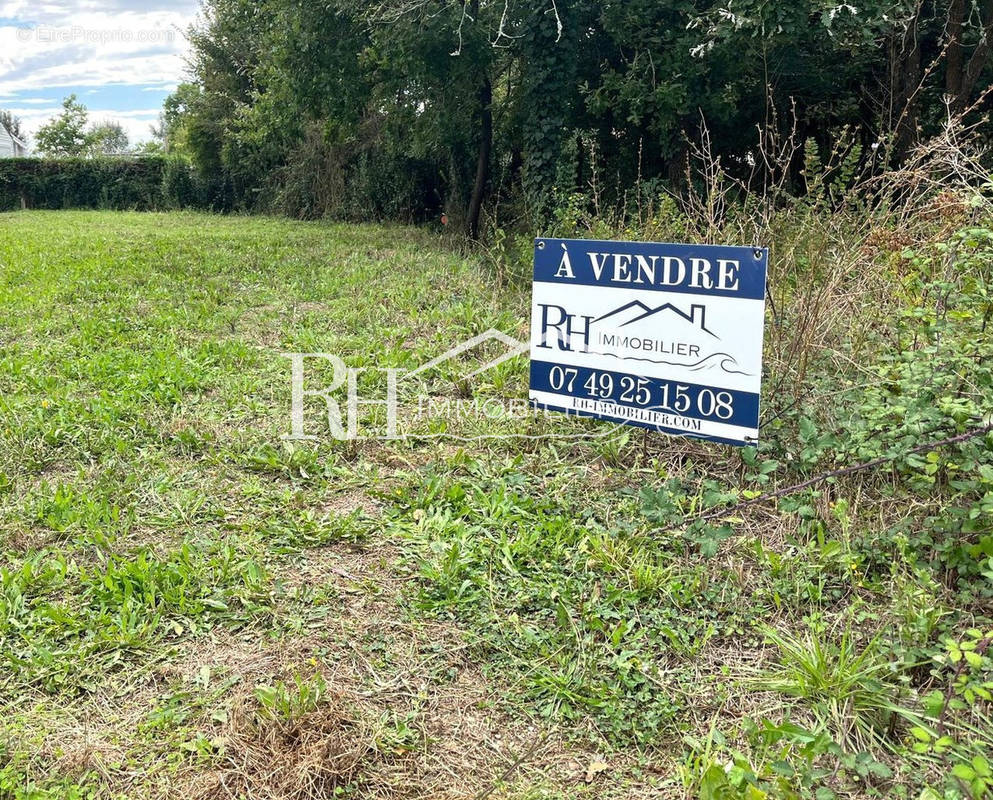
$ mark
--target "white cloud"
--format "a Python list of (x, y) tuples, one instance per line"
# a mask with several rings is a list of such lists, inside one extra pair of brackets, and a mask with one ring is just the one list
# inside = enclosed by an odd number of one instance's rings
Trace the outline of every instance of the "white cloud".
[[(145, 39), (129, 38), (135, 36), (131, 29), (122, 29), (123, 34), (112, 28), (0, 28), (0, 78), (5, 95), (58, 86), (100, 86), (110, 84), (146, 85), (178, 82), (185, 72), (184, 56), (186, 45), (185, 37), (177, 30), (153, 30)], [(153, 35), (162, 37), (160, 41), (150, 41)]]
[[(23, 21), (22, 26), (0, 26), (0, 102), (22, 116), (30, 132), (60, 110), (40, 107), (53, 101), (29, 96), (40, 91), (71, 87), (84, 89), (81, 94), (97, 93), (107, 86), (129, 86), (146, 91), (170, 91), (185, 77), (186, 30), (196, 15), (196, 0), (156, 4), (139, 0), (40, 0), (0, 0), (0, 18)], [(148, 124), (157, 118), (158, 109), (137, 108), (122, 111), (90, 109), (91, 120), (118, 119), (134, 139), (148, 139)]]

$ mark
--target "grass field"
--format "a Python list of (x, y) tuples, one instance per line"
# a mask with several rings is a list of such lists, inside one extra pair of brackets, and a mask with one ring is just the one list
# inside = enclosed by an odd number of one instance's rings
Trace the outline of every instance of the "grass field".
[[(0, 221), (0, 798), (222, 797), (745, 797), (918, 796), (926, 783), (951, 796), (982, 796), (988, 782), (991, 599), (993, 595), (993, 435), (932, 449), (921, 445), (972, 430), (993, 410), (993, 336), (988, 335), (993, 234), (973, 220), (910, 253), (901, 243), (865, 251), (866, 268), (838, 275), (794, 251), (773, 266), (764, 444), (744, 451), (569, 420), (488, 418), (416, 421), (402, 440), (285, 442), (290, 422), (290, 352), (338, 354), (351, 366), (413, 368), (489, 328), (525, 337), (529, 288), (443, 246), (428, 230), (178, 214), (20, 211)], [(418, 382), (430, 396), (527, 397), (526, 356), (506, 362), (466, 385), (455, 373), (481, 356), (473, 351)], [(724, 514), (721, 506), (874, 457), (888, 460), (875, 468)], [(383, 376), (370, 371), (359, 379), (365, 395), (383, 391)], [(308, 400), (308, 432), (318, 430), (323, 404)], [(889, 287), (864, 298), (868, 272)], [(384, 421), (372, 406), (363, 421), (372, 429)]]

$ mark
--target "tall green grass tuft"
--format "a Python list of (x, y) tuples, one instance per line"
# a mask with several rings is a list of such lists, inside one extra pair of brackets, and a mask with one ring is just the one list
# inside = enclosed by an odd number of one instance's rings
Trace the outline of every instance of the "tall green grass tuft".
[(832, 640), (823, 633), (809, 628), (804, 635), (793, 635), (768, 628), (764, 634), (777, 650), (778, 664), (752, 680), (752, 686), (796, 698), (812, 715), (820, 729), (829, 732), (835, 741), (851, 752), (880, 749), (896, 750), (897, 744), (896, 733), (900, 722), (922, 725), (921, 715), (899, 701), (903, 692), (892, 676), (891, 663), (880, 653), (878, 636), (861, 646), (851, 630), (846, 628), (838, 640)]

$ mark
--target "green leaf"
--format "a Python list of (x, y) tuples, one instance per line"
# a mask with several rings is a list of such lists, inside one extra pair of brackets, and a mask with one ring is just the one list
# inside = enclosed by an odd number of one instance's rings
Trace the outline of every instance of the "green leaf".
[(784, 760), (777, 760), (771, 764), (772, 771), (785, 777), (792, 777), (795, 773), (793, 766), (788, 762)]
[(910, 733), (918, 740), (924, 742), (930, 742), (931, 737), (928, 731), (920, 727), (916, 726), (910, 729)]
[(728, 784), (726, 774), (720, 766), (716, 765), (711, 765), (704, 774), (700, 786), (700, 800), (721, 800), (725, 795), (724, 790)]
[(982, 777), (990, 777), (991, 773), (989, 763), (986, 758), (981, 755), (975, 755), (971, 762), (973, 768), (977, 776)]

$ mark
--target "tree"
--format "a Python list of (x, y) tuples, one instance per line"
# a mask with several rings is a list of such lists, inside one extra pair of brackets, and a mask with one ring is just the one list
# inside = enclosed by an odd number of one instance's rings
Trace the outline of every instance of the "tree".
[[(190, 157), (205, 180), (218, 183), (234, 205), (257, 206), (276, 201), (300, 215), (429, 218), (442, 209), (472, 237), (479, 236), (486, 207), (498, 199), (502, 217), (545, 224), (562, 195), (586, 190), (595, 177), (599, 204), (629, 203), (633, 193), (680, 189), (686, 181), (690, 145), (707, 125), (713, 156), (743, 179), (767, 180), (754, 158), (758, 131), (777, 127), (800, 143), (812, 139), (826, 156), (841, 136), (853, 136), (864, 159), (881, 136), (893, 144), (883, 152), (895, 163), (953, 114), (968, 111), (977, 122), (992, 103), (993, 0), (869, 0), (856, 4), (833, 0), (325, 0), (313, 4), (290, 0), (205, 0), (203, 22), (190, 32), (192, 77), (165, 102), (163, 132), (169, 149)], [(803, 191), (801, 147), (787, 174), (791, 189)]]
[(174, 92), (166, 97), (159, 123), (159, 127), (167, 152), (174, 153), (197, 160), (203, 170), (215, 173), (224, 169), (220, 153), (222, 141), (221, 130), (229, 119), (230, 109), (223, 92), (207, 92), (200, 83), (185, 82), (179, 84)]
[(86, 134), (87, 150), (90, 155), (122, 155), (128, 152), (130, 145), (129, 139), (121, 124), (115, 121), (106, 120), (101, 123), (92, 127)]
[(131, 151), (135, 155), (145, 156), (156, 155), (162, 155), (166, 153), (162, 142), (153, 139), (144, 141), (134, 146)]
[(63, 110), (61, 114), (41, 127), (36, 134), (36, 149), (43, 155), (54, 157), (65, 157), (80, 156), (86, 152), (88, 145), (86, 130), (88, 115), (86, 107), (77, 101), (75, 94), (71, 94), (64, 99), (62, 104)]
[(26, 135), (23, 129), (23, 124), (21, 119), (8, 110), (4, 109), (0, 109), (0, 124), (9, 132), (22, 141), (26, 140)]
[[(947, 16), (948, 43), (947, 48), (945, 89), (951, 112), (957, 114), (964, 111), (973, 97), (981, 76), (993, 53), (993, 0), (984, 0), (978, 4), (978, 9), (971, 9), (972, 3), (967, 0), (951, 0)], [(977, 41), (969, 54), (967, 40), (971, 37)]]
[(394, 112), (409, 122), (407, 143), (429, 147), (432, 155), (446, 164), (446, 203), (453, 218), (461, 222), (468, 236), (478, 238), (482, 207), (490, 180), (494, 140), (494, 79), (511, 64), (513, 50), (492, 47), (492, 38), (498, 35), (502, 6), (477, 0), (447, 3), (442, 14), (430, 3), (413, 2), (384, 5), (378, 2), (366, 3), (365, 18), (371, 20), (370, 36), (381, 59), (374, 80), (382, 92), (396, 99)]

